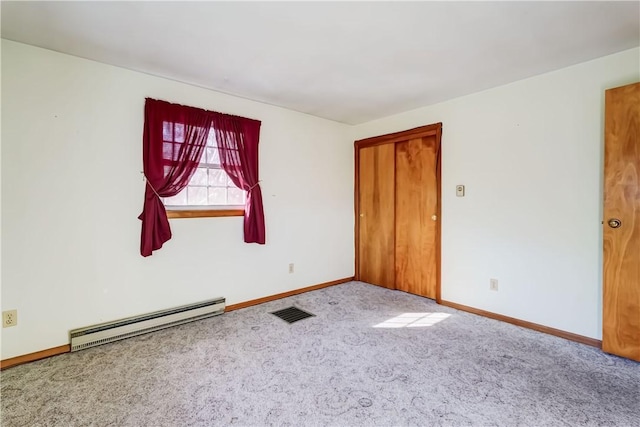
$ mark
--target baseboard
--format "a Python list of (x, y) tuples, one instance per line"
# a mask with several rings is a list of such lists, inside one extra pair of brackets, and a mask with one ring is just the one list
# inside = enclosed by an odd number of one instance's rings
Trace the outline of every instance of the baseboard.
[(285, 298), (291, 296), (328, 287), (348, 282), (354, 280), (354, 277), (349, 277), (307, 287), (265, 297), (252, 300), (226, 306), (225, 312), (231, 311), (248, 307), (279, 299)]
[[(352, 281), (354, 277), (349, 277), (303, 288), (257, 299), (227, 306), (224, 312), (231, 311), (279, 299), (298, 294), (328, 287)], [(61, 354), (70, 352), (70, 344), (60, 346), (36, 352), (3, 360), (0, 361), (0, 370), (7, 368)]]
[(70, 344), (60, 346), (36, 352), (28, 354), (7, 359), (0, 361), (0, 369), (3, 369), (34, 361), (70, 352)]
[(442, 300), (441, 299), (440, 304), (463, 311), (512, 324), (540, 332), (560, 337), (569, 340), (595, 347), (601, 348), (602, 342), (599, 340), (553, 328), (526, 321), (479, 309), (448, 301)]

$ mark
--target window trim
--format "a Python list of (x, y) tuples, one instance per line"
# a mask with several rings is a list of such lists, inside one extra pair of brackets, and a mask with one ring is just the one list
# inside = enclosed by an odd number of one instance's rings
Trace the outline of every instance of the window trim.
[(166, 209), (167, 218), (171, 219), (192, 218), (215, 217), (227, 217), (244, 216), (244, 208), (206, 209), (192, 209)]

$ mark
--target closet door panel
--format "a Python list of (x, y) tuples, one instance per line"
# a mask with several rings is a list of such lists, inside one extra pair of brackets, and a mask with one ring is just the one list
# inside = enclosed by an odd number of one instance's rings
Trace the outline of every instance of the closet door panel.
[(438, 200), (437, 167), (438, 151), (436, 136), (420, 137), (396, 144), (396, 206), (395, 215), (396, 219), (395, 240), (396, 264), (396, 288), (408, 292), (431, 298), (436, 298), (438, 276), (437, 276)]
[(394, 209), (394, 176), (395, 150), (394, 143), (360, 148), (359, 153), (359, 242), (358, 277), (361, 281), (386, 287), (395, 290), (394, 232), (395, 228)]

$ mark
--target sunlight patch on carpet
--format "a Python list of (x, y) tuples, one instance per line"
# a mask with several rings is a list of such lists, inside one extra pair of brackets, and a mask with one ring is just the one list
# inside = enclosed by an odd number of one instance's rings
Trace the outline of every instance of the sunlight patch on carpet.
[(380, 323), (373, 326), (375, 328), (392, 328), (415, 327), (426, 327), (431, 326), (451, 316), (451, 314), (443, 313), (404, 313)]

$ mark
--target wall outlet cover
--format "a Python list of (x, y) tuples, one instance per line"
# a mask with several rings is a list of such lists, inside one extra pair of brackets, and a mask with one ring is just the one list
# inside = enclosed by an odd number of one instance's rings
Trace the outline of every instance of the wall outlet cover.
[(3, 325), (2, 326), (3, 328), (16, 326), (17, 324), (17, 310), (8, 310), (2, 312)]

